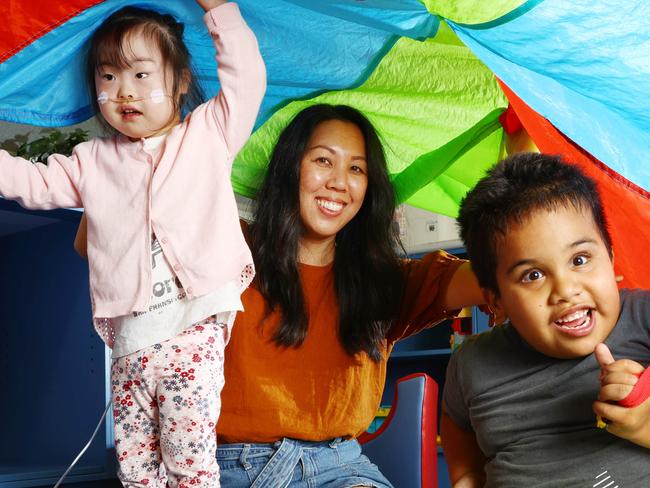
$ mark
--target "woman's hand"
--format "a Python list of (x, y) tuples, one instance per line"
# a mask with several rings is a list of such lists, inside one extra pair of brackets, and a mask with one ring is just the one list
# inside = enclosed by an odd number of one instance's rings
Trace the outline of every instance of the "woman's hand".
[(600, 343), (596, 348), (595, 355), (601, 367), (601, 386), (598, 399), (593, 405), (594, 412), (601, 417), (606, 420), (606, 428), (608, 432), (650, 449), (650, 398), (635, 407), (626, 407), (616, 404), (628, 396), (638, 381), (638, 377), (644, 370), (643, 366), (636, 362), (628, 359), (615, 360), (607, 346)]
[(227, 2), (227, 0), (196, 0), (197, 2), (206, 12), (210, 10)]

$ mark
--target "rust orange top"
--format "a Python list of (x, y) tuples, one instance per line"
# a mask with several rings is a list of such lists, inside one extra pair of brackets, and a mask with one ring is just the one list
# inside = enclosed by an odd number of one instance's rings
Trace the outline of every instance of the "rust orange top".
[(374, 418), (381, 400), (386, 374), (387, 359), (395, 342), (451, 316), (455, 313), (443, 310), (440, 303), (443, 295), (437, 292), (445, 289), (458, 266), (465, 262), (439, 250), (419, 260), (405, 261), (403, 267), (406, 278), (406, 288), (400, 314), (384, 343), (385, 350), (384, 359), (375, 364), (364, 352), (351, 357), (347, 354), (338, 339), (338, 312), (332, 265), (322, 267), (300, 264), (300, 272), (309, 320), (309, 332), (303, 344), (297, 348), (280, 348), (271, 339), (281, 317), (276, 311), (264, 321), (265, 305), (263, 297), (253, 285), (244, 292), (242, 299), (245, 311), (238, 314), (225, 355), (225, 371), (226, 383), (221, 398), (222, 404), (221, 415), (217, 428), (220, 443), (269, 443), (285, 437), (313, 441), (327, 440), (337, 437), (353, 438), (364, 432)]

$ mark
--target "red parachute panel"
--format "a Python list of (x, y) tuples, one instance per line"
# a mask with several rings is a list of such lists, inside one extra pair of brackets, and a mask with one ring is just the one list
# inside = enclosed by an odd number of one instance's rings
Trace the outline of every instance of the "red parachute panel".
[(40, 0), (8, 0), (5, 5), (6, 10), (4, 22), (0, 22), (0, 63), (12, 56), (37, 39), (93, 5), (100, 3), (103, 0), (73, 0), (44, 2)]

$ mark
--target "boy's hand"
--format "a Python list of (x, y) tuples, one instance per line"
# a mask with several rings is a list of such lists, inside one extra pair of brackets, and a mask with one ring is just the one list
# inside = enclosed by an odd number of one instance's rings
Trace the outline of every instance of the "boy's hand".
[(453, 488), (482, 488), (485, 484), (485, 480), (483, 475), (474, 473), (468, 473), (461, 478), (453, 484)]
[(206, 12), (214, 8), (227, 2), (227, 0), (196, 0), (197, 2)]
[(595, 355), (601, 367), (601, 372), (600, 376), (601, 386), (598, 399), (593, 405), (593, 409), (596, 414), (607, 420), (607, 427), (608, 432), (650, 449), (650, 398), (634, 408), (627, 408), (614, 403), (624, 399), (628, 396), (638, 381), (638, 377), (645, 369), (637, 362), (627, 359), (615, 360), (606, 344), (600, 344), (596, 347)]

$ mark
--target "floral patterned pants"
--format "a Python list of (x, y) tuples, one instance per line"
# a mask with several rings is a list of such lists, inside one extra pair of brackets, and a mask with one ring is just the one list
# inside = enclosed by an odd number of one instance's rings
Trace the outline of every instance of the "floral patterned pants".
[(119, 464), (118, 476), (124, 487), (171, 488), (219, 487), (219, 470), (215, 456), (217, 444), (215, 428), (220, 412), (220, 394), (224, 384), (223, 359), (227, 326), (212, 320), (191, 326), (176, 337), (125, 356), (114, 359), (111, 374), (115, 445)]

